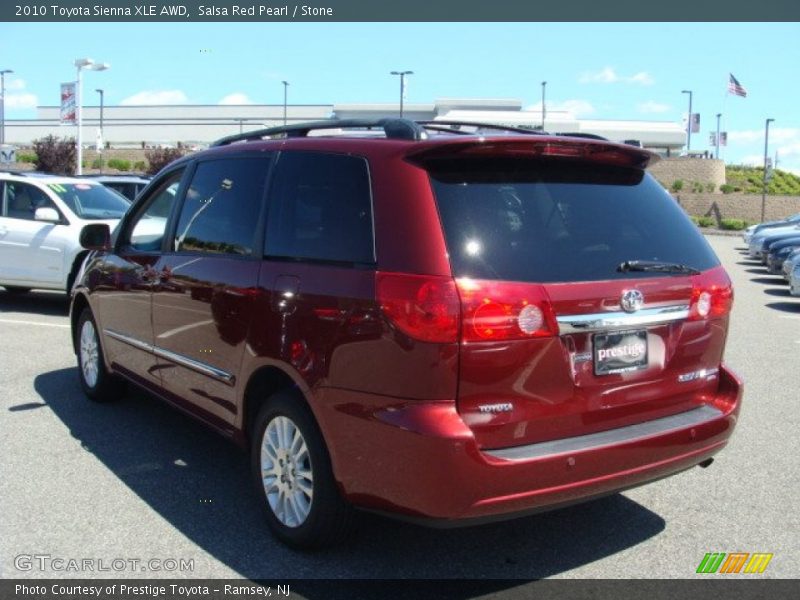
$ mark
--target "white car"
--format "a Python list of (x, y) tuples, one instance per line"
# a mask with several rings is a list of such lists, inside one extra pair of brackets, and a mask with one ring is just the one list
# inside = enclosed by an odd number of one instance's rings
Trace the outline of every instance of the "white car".
[(88, 223), (106, 222), (112, 230), (131, 204), (124, 197), (99, 183), (89, 180), (55, 176), (14, 173), (0, 173), (0, 283), (8, 292), (23, 293), (35, 288), (71, 291), (71, 287), (86, 252), (80, 245), (79, 236), (82, 229)]

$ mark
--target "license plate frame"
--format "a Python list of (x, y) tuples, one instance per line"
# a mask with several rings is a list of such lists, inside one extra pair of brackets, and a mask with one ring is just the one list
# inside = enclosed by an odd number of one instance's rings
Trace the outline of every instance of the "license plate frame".
[(613, 331), (594, 334), (592, 338), (592, 356), (594, 375), (601, 376), (624, 373), (646, 369), (648, 365), (649, 355), (649, 346), (647, 336), (647, 330), (643, 329), (636, 330)]

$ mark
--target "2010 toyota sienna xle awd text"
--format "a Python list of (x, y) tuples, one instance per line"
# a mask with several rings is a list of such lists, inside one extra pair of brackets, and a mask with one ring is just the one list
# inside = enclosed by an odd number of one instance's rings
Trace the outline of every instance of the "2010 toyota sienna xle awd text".
[(356, 506), (435, 524), (459, 524), (519, 515), (599, 496), (704, 464), (726, 444), (737, 420), (743, 385), (722, 361), (733, 295), (730, 281), (710, 247), (679, 206), (644, 169), (654, 156), (646, 150), (604, 141), (444, 123), (387, 119), (374, 122), (331, 121), (277, 128), (227, 138), (166, 168), (149, 184), (111, 238), (102, 224), (85, 227), (82, 242), (94, 251), (85, 262), (72, 299), (71, 322), (82, 387), (92, 400), (114, 399), (122, 379), (141, 386), (251, 449), (252, 475), (269, 524), (279, 538), (296, 547), (324, 546), (345, 534)]

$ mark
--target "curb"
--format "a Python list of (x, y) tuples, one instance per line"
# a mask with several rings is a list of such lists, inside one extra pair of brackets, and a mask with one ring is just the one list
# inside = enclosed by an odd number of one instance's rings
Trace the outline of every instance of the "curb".
[(706, 228), (700, 230), (702, 234), (706, 235), (710, 235), (728, 237), (737, 237), (741, 238), (742, 234), (742, 231), (723, 230), (717, 229), (710, 229)]

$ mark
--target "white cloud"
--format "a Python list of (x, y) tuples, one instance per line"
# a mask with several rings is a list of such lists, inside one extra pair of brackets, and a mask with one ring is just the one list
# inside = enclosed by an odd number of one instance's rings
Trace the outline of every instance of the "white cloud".
[(591, 103), (587, 101), (578, 99), (571, 99), (556, 104), (552, 106), (548, 106), (548, 110), (565, 110), (577, 116), (592, 114), (596, 111)]
[(652, 85), (654, 82), (654, 80), (650, 74), (646, 72), (640, 72), (628, 77), (622, 80), (631, 83), (635, 83), (643, 85)]
[(786, 145), (780, 145), (777, 149), (779, 156), (796, 156), (800, 157), (800, 140), (791, 143)]
[(763, 155), (759, 155), (751, 154), (743, 157), (734, 163), (745, 165), (757, 167), (763, 167), (764, 161)]
[[(577, 116), (593, 114), (597, 111), (592, 104), (586, 100), (576, 99), (561, 101), (547, 101), (546, 106), (547, 112), (554, 111), (566, 111), (577, 117)], [(534, 111), (541, 111), (541, 102), (538, 102), (525, 108), (525, 110)]]
[(5, 89), (8, 91), (18, 91), (22, 90), (26, 88), (26, 84), (25, 80), (17, 78), (13, 78), (11, 79), (7, 79), (5, 83)]
[[(769, 156), (774, 160), (776, 153), (778, 157), (777, 168), (800, 175), (800, 128), (775, 128), (771, 127), (769, 134)], [(728, 158), (729, 163), (742, 164), (758, 167), (763, 167), (764, 159), (763, 151), (764, 137), (764, 129), (728, 131), (728, 138), (729, 146), (734, 152), (737, 147), (747, 154)]]
[(585, 72), (580, 76), (578, 81), (581, 83), (612, 83), (616, 82), (620, 79), (612, 67), (606, 67), (597, 72)]
[(236, 93), (228, 94), (219, 101), (219, 105), (244, 105), (255, 104), (245, 93)]
[(638, 104), (636, 108), (638, 112), (648, 114), (655, 114), (669, 112), (673, 108), (667, 104), (659, 103), (655, 101), (650, 100), (643, 103)]
[(580, 75), (578, 79), (579, 83), (629, 83), (643, 85), (652, 85), (654, 81), (653, 77), (645, 71), (639, 72), (630, 76), (620, 75), (611, 67), (605, 67), (599, 71), (593, 72), (585, 72)]
[(5, 93), (4, 105), (6, 109), (24, 109), (35, 108), (38, 104), (38, 99), (36, 95), (28, 92), (23, 92), (26, 88), (26, 82), (22, 79), (14, 78), (6, 81), (5, 84), (6, 95)]
[(163, 90), (159, 91), (149, 90), (145, 90), (124, 99), (119, 103), (122, 105), (159, 105), (182, 104), (188, 103), (188, 99), (184, 92), (177, 90)]
[(36, 95), (30, 93), (12, 94), (7, 93), (5, 99), (5, 109), (18, 109), (35, 108), (38, 104), (38, 99)]
[[(800, 129), (794, 128), (783, 128), (771, 126), (769, 134), (769, 141), (771, 146), (773, 143), (784, 144), (800, 143)], [(728, 132), (728, 137), (729, 143), (736, 143), (749, 144), (760, 141), (763, 144), (765, 133), (765, 128), (752, 130), (732, 131)]]

